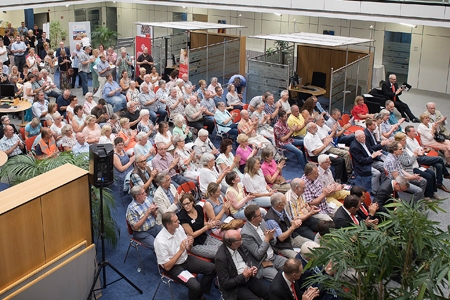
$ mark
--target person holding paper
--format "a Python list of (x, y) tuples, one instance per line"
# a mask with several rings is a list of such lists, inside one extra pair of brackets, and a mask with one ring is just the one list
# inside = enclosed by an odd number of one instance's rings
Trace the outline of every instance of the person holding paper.
[[(190, 300), (204, 299), (203, 294), (209, 294), (212, 282), (216, 276), (215, 266), (213, 263), (205, 261), (193, 256), (188, 255), (188, 251), (192, 248), (194, 240), (192, 236), (187, 236), (184, 230), (180, 225), (177, 215), (173, 212), (167, 212), (162, 215), (162, 222), (163, 228), (159, 233), (155, 239), (154, 246), (158, 264), (163, 268), (167, 274), (189, 289), (188, 298)], [(192, 273), (200, 273), (204, 275), (199, 283)]]
[(389, 100), (394, 101), (395, 106), (400, 113), (406, 120), (408, 122), (410, 121), (416, 123), (420, 123), (419, 119), (413, 115), (408, 105), (400, 100), (399, 97), (406, 88), (407, 87), (403, 85), (399, 88), (395, 74), (389, 74), (389, 81), (383, 82), (382, 87), (382, 91), (385, 97)]

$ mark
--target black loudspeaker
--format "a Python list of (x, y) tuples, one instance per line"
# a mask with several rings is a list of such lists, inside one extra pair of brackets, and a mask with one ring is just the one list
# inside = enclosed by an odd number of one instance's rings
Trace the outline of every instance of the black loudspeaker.
[(89, 168), (89, 179), (91, 184), (97, 187), (103, 186), (107, 186), (113, 183), (114, 178), (113, 165), (113, 160), (114, 150), (112, 144), (97, 144), (93, 145), (90, 145), (89, 157), (90, 161)]

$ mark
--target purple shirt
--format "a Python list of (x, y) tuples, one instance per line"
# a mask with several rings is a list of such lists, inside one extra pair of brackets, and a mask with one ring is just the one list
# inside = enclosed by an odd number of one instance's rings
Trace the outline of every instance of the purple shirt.
[[(151, 160), (153, 168), (158, 169), (159, 172), (168, 170), (173, 160), (173, 156), (169, 153), (167, 151), (165, 158), (161, 157), (161, 155), (159, 153)], [(176, 173), (174, 169), (172, 169), (168, 171), (168, 176), (169, 174), (172, 178), (175, 174), (176, 176)]]

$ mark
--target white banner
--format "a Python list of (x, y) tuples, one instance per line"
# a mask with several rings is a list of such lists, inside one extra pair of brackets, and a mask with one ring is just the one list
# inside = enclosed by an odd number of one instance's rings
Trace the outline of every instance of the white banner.
[[(90, 41), (91, 37), (91, 33), (90, 22), (69, 22), (69, 32), (68, 36), (70, 44), (70, 50), (71, 52), (75, 50), (75, 46), (77, 43), (90, 44), (90, 42), (86, 42), (86, 41)], [(86, 37), (83, 36), (86, 35)]]

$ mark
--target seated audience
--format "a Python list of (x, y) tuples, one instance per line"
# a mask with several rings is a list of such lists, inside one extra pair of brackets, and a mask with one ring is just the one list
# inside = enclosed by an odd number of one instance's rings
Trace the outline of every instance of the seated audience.
[(189, 250), (193, 254), (213, 260), (218, 249), (222, 243), (217, 239), (210, 236), (208, 232), (220, 224), (220, 221), (212, 220), (206, 221), (204, 217), (204, 212), (202, 206), (196, 205), (192, 194), (188, 193), (181, 195), (180, 202), (182, 208), (179, 214), (179, 221), (188, 236), (192, 236), (194, 239), (193, 247)]
[(122, 128), (122, 130), (118, 133), (118, 137), (122, 138), (124, 142), (124, 149), (126, 153), (130, 156), (132, 156), (134, 152), (134, 148), (137, 142), (136, 138), (137, 132), (137, 131), (130, 128), (130, 123), (128, 118), (121, 118), (120, 120), (120, 124)]
[[(427, 181), (418, 174), (411, 174), (405, 171), (402, 166), (400, 162), (399, 158), (403, 153), (403, 146), (395, 140), (388, 145), (388, 149), (389, 153), (385, 159), (384, 164), (384, 168), (388, 175), (388, 179), (398, 178), (396, 176), (403, 176), (409, 181), (410, 185), (406, 193), (398, 192), (401, 199), (409, 201), (413, 203), (423, 198), (426, 185), (427, 185)], [(432, 197), (432, 195), (427, 195), (427, 197)]]
[(230, 202), (226, 198), (222, 197), (220, 189), (220, 185), (214, 182), (208, 183), (207, 191), (205, 195), (206, 200), (203, 207), (207, 218), (209, 220), (219, 221), (221, 225), (225, 219), (229, 216), (230, 212)]
[(313, 163), (307, 163), (304, 170), (304, 175), (300, 178), (306, 182), (305, 188), (304, 195), (305, 200), (311, 205), (315, 205), (320, 209), (320, 213), (332, 215), (336, 209), (329, 206), (326, 200), (326, 197), (334, 192), (332, 188), (328, 187), (324, 187), (321, 182), (317, 180), (319, 176), (319, 171), (317, 166)]
[(185, 114), (188, 121), (188, 125), (197, 129), (197, 130), (201, 130), (205, 125), (210, 135), (212, 134), (214, 129), (214, 121), (209, 118), (204, 118), (204, 114), (207, 109), (206, 107), (202, 107), (198, 104), (196, 96), (190, 96), (189, 100), (189, 104), (185, 107)]
[(254, 204), (252, 205), (248, 205), (245, 209), (245, 214), (247, 221), (242, 228), (241, 232), (242, 238), (242, 244), (249, 254), (252, 265), (258, 268), (257, 278), (262, 278), (272, 281), (278, 271), (282, 269), (287, 258), (276, 254), (272, 246), (276, 241), (274, 235), (276, 230), (268, 230), (259, 206)]
[(218, 167), (219, 171), (223, 172), (229, 166), (230, 170), (234, 171), (239, 175), (241, 179), (243, 178), (243, 174), (238, 169), (240, 158), (238, 155), (234, 156), (232, 152), (232, 147), (233, 141), (229, 139), (223, 139), (220, 144), (220, 154), (216, 159), (216, 163)]
[(177, 278), (182, 271), (186, 270), (192, 273), (202, 273), (200, 284), (195, 277), (190, 278), (187, 282), (181, 281), (179, 283), (189, 288), (188, 300), (192, 300), (201, 299), (203, 293), (209, 294), (212, 282), (216, 276), (215, 265), (190, 255), (186, 252), (192, 248), (194, 240), (191, 236), (188, 237), (180, 225), (177, 215), (172, 212), (165, 212), (162, 217), (162, 222), (163, 228), (157, 236), (154, 243), (157, 262), (164, 270), (167, 274), (173, 278)]
[(398, 131), (399, 125), (400, 124), (397, 124), (391, 125), (389, 121), (390, 115), (389, 111), (387, 109), (383, 109), (379, 112), (382, 116), (382, 122), (380, 126), (381, 139), (393, 139), (393, 137), (394, 133)]
[(233, 123), (234, 118), (236, 118), (237, 114), (236, 112), (231, 113), (226, 110), (226, 107), (224, 102), (219, 101), (216, 105), (217, 105), (217, 110), (215, 111), (214, 118), (217, 124), (218, 135), (219, 134), (226, 133), (232, 140), (236, 140), (237, 134), (238, 136), (237, 124)]
[[(171, 177), (164, 171), (157, 174), (155, 180), (158, 185), (158, 187), (154, 193), (154, 202), (157, 206), (157, 212), (158, 214), (157, 219), (158, 225), (161, 221), (161, 218), (164, 213), (169, 212), (173, 212), (178, 214), (182, 206), (181, 203), (181, 196), (173, 184), (171, 184)], [(152, 180), (154, 178), (151, 176)], [(152, 173), (154, 173), (155, 169)]]
[[(101, 98), (98, 101), (97, 105), (91, 110), (91, 115), (97, 116), (96, 117), (96, 122), (100, 124), (106, 123), (109, 119), (110, 117), (107, 111), (105, 99)], [(112, 131), (116, 134), (119, 132), (117, 132)], [(113, 129), (115, 128), (113, 127), (112, 127)]]
[(153, 122), (150, 119), (149, 115), (149, 111), (146, 109), (142, 109), (139, 114), (140, 114), (140, 120), (138, 124), (137, 125), (137, 130), (139, 133), (142, 132), (146, 133), (147, 137), (150, 137), (154, 135), (154, 129), (158, 129), (158, 126), (154, 126)]
[(238, 92), (237, 92), (234, 84), (231, 84), (227, 86), (228, 94), (227, 92), (226, 98), (227, 104), (233, 108), (231, 109), (243, 109), (243, 106), (244, 104), (239, 96)]
[[(439, 110), (436, 110), (436, 104), (433, 102), (428, 102), (426, 105), (427, 112), (429, 113), (431, 122), (434, 123), (438, 122), (439, 126), (436, 130), (437, 131), (442, 134), (446, 137), (446, 139), (450, 140), (450, 133), (445, 126), (447, 123), (446, 118), (447, 120), (447, 116), (443, 116)], [(443, 119), (443, 121), (440, 120)]]
[[(381, 221), (381, 217), (376, 215), (378, 211), (379, 207), (377, 202), (371, 202), (371, 203), (368, 208), (365, 203), (367, 195), (367, 191), (362, 187), (356, 185), (352, 187), (350, 191), (350, 195), (354, 195), (358, 197), (360, 202), (360, 207), (357, 213), (359, 216), (361, 220), (376, 220), (374, 219), (378, 220), (373, 224), (376, 225)], [(369, 226), (367, 222), (366, 221), (366, 225)]]
[(180, 114), (176, 114), (173, 119), (173, 125), (174, 123), (173, 132), (173, 136), (178, 135), (187, 143), (192, 142), (192, 137), (193, 135), (190, 129), (190, 127), (185, 124), (186, 122), (185, 118)]
[(193, 149), (198, 160), (199, 159), (200, 159), (203, 154), (208, 153), (215, 155), (219, 155), (219, 152), (215, 147), (211, 141), (208, 136), (208, 131), (204, 129), (202, 129), (198, 131), (198, 136), (196, 140), (194, 142)]
[(428, 112), (421, 114), (420, 118), (421, 124), (420, 123), (416, 131), (420, 134), (420, 138), (423, 145), (443, 152), (446, 160), (446, 167), (450, 167), (450, 141), (446, 139), (443, 143), (437, 142), (434, 138), (436, 131), (443, 119), (441, 119), (435, 123), (430, 123), (430, 116)]
[(53, 137), (52, 131), (48, 128), (42, 128), (41, 137), (35, 148), (35, 152), (38, 159), (39, 160), (55, 157), (59, 154), (58, 148), (57, 148), (55, 139)]
[(126, 175), (133, 170), (133, 164), (135, 160), (135, 156), (129, 157), (125, 151), (125, 143), (122, 137), (116, 137), (114, 141), (114, 156), (113, 160), (114, 170), (114, 179), (113, 190), (121, 194), (122, 194), (124, 182)]
[(13, 123), (12, 125), (11, 122), (11, 121), (8, 115), (3, 115), (0, 119), (1, 120), (0, 131), (0, 140), (3, 136), (3, 129), (6, 125), (10, 125), (12, 127), (15, 134), (19, 134), (19, 132)]
[(277, 190), (273, 189), (266, 183), (261, 167), (260, 159), (256, 157), (252, 157), (252, 158), (248, 160), (245, 169), (245, 173), (242, 181), (246, 191), (255, 197), (254, 201), (259, 205), (263, 207), (270, 207), (270, 198)]
[(327, 203), (332, 206), (331, 203), (334, 203), (335, 206), (338, 207), (342, 205), (339, 200), (343, 199), (350, 194), (348, 190), (344, 190), (344, 185), (335, 181), (332, 175), (331, 168), (330, 170), (331, 162), (329, 156), (325, 154), (321, 154), (318, 158), (318, 162), (319, 164), (318, 168), (319, 174), (318, 180), (323, 184), (321, 185), (328, 188), (331, 192), (326, 198)]
[(269, 94), (266, 98), (264, 109), (265, 114), (269, 116), (269, 124), (274, 125), (278, 120), (278, 114), (281, 109), (281, 103), (277, 102), (276, 104), (275, 102), (273, 94)]
[(263, 162), (261, 165), (261, 169), (264, 176), (265, 180), (269, 187), (280, 192), (285, 193), (290, 187), (287, 181), (282, 175), (282, 170), (285, 166), (285, 160), (280, 160), (278, 164), (273, 158), (273, 154), (270, 149), (264, 148), (261, 153), (261, 159)]
[[(228, 185), (225, 195), (226, 199), (230, 202), (230, 211), (234, 218), (238, 219), (245, 220), (245, 216), (244, 211), (245, 207), (251, 203), (256, 204), (256, 202), (253, 202), (255, 196), (249, 193), (245, 193), (244, 188), (239, 177), (236, 172), (232, 171), (225, 177), (225, 180)], [(262, 208), (261, 213), (265, 216), (265, 212)]]
[(87, 92), (85, 96), (85, 101), (83, 105), (83, 111), (85, 115), (93, 114), (91, 113), (92, 109), (97, 106), (97, 104), (94, 100), (94, 97), (92, 93), (91, 92)]
[(43, 128), (38, 118), (33, 118), (30, 122), (25, 125), (25, 139), (27, 139), (31, 137), (39, 135), (41, 133), (41, 129)]
[(57, 145), (57, 147), (61, 147), (62, 141), (62, 129), (64, 125), (66, 125), (67, 124), (63, 121), (62, 120), (62, 116), (57, 112), (55, 112), (52, 117), (54, 121), (54, 122), (50, 127)]
[(249, 257), (242, 245), (242, 237), (238, 230), (230, 230), (224, 233), (223, 243), (217, 252), (215, 260), (215, 265), (221, 291), (225, 298), (226, 299), (269, 299), (268, 290), (268, 286), (264, 283), (262, 279), (257, 278), (258, 268), (255, 266), (247, 266), (245, 262), (249, 261)]
[(173, 87), (169, 89), (169, 96), (168, 96), (166, 104), (169, 109), (170, 115), (174, 116), (176, 114), (180, 114), (184, 116), (185, 114), (185, 103), (184, 98), (182, 95), (178, 96), (177, 91), (175, 87)]
[(200, 103), (201, 108), (202, 107), (205, 107), (206, 109), (203, 114), (205, 119), (206, 118), (214, 121), (214, 117), (216, 110), (216, 106), (212, 96), (211, 97), (211, 93), (207, 90), (204, 91), (204, 96)]
[(96, 117), (93, 115), (88, 115), (86, 118), (86, 125), (82, 131), (82, 132), (85, 137), (88, 144), (96, 144), (98, 143), (101, 136), (101, 130), (100, 126), (96, 123)]
[(25, 149), (25, 144), (21, 139), (18, 134), (14, 133), (14, 128), (10, 125), (3, 125), (3, 136), (0, 140), (0, 150), (4, 152), (10, 158), (14, 156), (22, 154), (24, 149)]
[(172, 134), (169, 129), (169, 124), (166, 122), (160, 122), (158, 128), (158, 133), (156, 134), (154, 139), (156, 144), (163, 143), (167, 149), (170, 153), (173, 153), (174, 149), (173, 137)]
[[(148, 195), (153, 195), (156, 189), (152, 181), (156, 181), (156, 176), (159, 174), (157, 169), (152, 170), (147, 164), (147, 160), (142, 155), (138, 154), (134, 156), (135, 158), (135, 162), (134, 167), (130, 175), (130, 186), (142, 186)], [(161, 222), (158, 218), (158, 224)], [(154, 202), (159, 205), (156, 201)]]
[(248, 136), (246, 134), (240, 133), (237, 138), (237, 142), (239, 145), (237, 149), (236, 150), (236, 156), (238, 155), (240, 156), (239, 167), (240, 172), (243, 173), (247, 160), (254, 156), (258, 153), (259, 148), (255, 145), (251, 147), (249, 144), (248, 140)]
[(71, 151), (74, 146), (75, 146), (77, 142), (76, 137), (70, 124), (65, 124), (67, 125), (64, 125), (61, 131), (62, 135), (61, 141), (61, 145), (62, 149), (66, 152), (69, 151)]
[(202, 166), (199, 170), (199, 180), (200, 190), (203, 195), (206, 193), (207, 187), (210, 182), (215, 182), (221, 186), (221, 190), (224, 194), (228, 186), (224, 180), (225, 176), (231, 171), (231, 167), (227, 167), (219, 174), (215, 165), (215, 156), (209, 153), (204, 153), (200, 159), (200, 165)]
[(400, 131), (402, 130), (400, 125), (405, 121), (405, 118), (400, 118), (402, 119), (398, 120), (394, 112), (394, 102), (391, 100), (387, 100), (385, 103), (385, 109), (389, 111), (390, 112), (389, 123), (392, 125), (398, 125), (398, 127), (395, 133)]
[(182, 184), (191, 180), (181, 175), (176, 173), (175, 169), (179, 163), (180, 157), (173, 158), (171, 154), (167, 152), (167, 149), (164, 143), (157, 143), (157, 153), (152, 160), (152, 167), (160, 172), (165, 171), (169, 174), (172, 180), (175, 187), (177, 187)]
[(184, 176), (194, 181), (196, 181), (199, 175), (198, 169), (195, 163), (196, 162), (195, 153), (191, 148), (186, 145), (185, 141), (182, 136), (178, 135), (174, 135), (173, 140), (173, 144), (175, 145), (174, 156), (180, 158), (178, 167)]
[(78, 132), (82, 132), (82, 131), (86, 125), (86, 119), (87, 115), (85, 115), (81, 105), (76, 105), (74, 108), (74, 112), (71, 122), (73, 129), (76, 133)]
[(133, 238), (134, 238), (153, 251), (155, 251), (155, 239), (162, 228), (156, 221), (156, 214), (158, 207), (152, 200), (147, 197), (145, 190), (142, 186), (138, 185), (131, 188), (131, 194), (133, 199), (127, 208), (126, 217), (128, 223), (133, 231)]
[(275, 230), (274, 236), (277, 240), (273, 246), (276, 251), (289, 258), (295, 257), (298, 253), (293, 248), (300, 248), (304, 242), (308, 241), (309, 239), (302, 237), (296, 230), (302, 225), (302, 221), (298, 219), (290, 219), (285, 211), (286, 201), (286, 197), (281, 193), (277, 192), (271, 196), (271, 206), (264, 219), (265, 219), (268, 230)]
[(151, 161), (156, 154), (156, 150), (152, 143), (144, 132), (139, 132), (136, 136), (137, 143), (136, 143), (133, 151), (135, 155), (141, 154), (147, 161), (147, 165), (151, 167)]
[(120, 117), (128, 118), (130, 123), (130, 128), (135, 130), (136, 128), (137, 130), (137, 124), (140, 122), (141, 118), (140, 112), (137, 108), (138, 105), (136, 103), (132, 102), (128, 102), (127, 105), (126, 110), (120, 114), (122, 116)]
[[(144, 108), (148, 110), (150, 114), (150, 118), (153, 123), (158, 123), (165, 119), (166, 114), (167, 114), (166, 110), (162, 106), (162, 104), (159, 99), (156, 98), (156, 94), (154, 92), (151, 84), (149, 85), (141, 85), (141, 93), (139, 96), (139, 101), (141, 105), (141, 108)], [(128, 103), (134, 103), (133, 101)]]
[(110, 125), (105, 124), (101, 129), (101, 136), (99, 140), (99, 144), (114, 144), (115, 135), (112, 133), (112, 129)]
[(377, 192), (373, 200), (373, 203), (377, 203), (379, 207), (379, 212), (388, 212), (384, 205), (392, 202), (392, 199), (399, 199), (397, 200), (403, 199), (402, 192), (404, 195), (409, 188), (410, 188), (410, 184), (408, 180), (402, 175), (398, 175), (395, 179), (388, 179), (383, 182)]
[(289, 127), (287, 122), (288, 118), (287, 114), (284, 110), (280, 110), (278, 114), (279, 119), (275, 125), (274, 130), (276, 138), (276, 145), (281, 148), (292, 152), (296, 155), (297, 161), (303, 169), (306, 164), (306, 160), (302, 151), (297, 147), (303, 146), (303, 142), (297, 139), (292, 138), (293, 133), (298, 130), (299, 126), (294, 124), (292, 127)]
[(41, 121), (41, 125), (44, 125), (44, 122), (46, 118), (46, 116), (48, 112), (48, 106), (49, 102), (45, 99), (45, 95), (44, 92), (40, 91), (38, 92), (37, 92), (33, 103), (32, 106), (33, 117), (37, 118)]
[(366, 128), (365, 121), (368, 118), (373, 118), (373, 114), (369, 114), (369, 111), (367, 106), (364, 102), (364, 98), (361, 96), (357, 96), (355, 99), (354, 106), (352, 110), (351, 109), (351, 113), (353, 117), (355, 125), (357, 125)]
[(103, 87), (102, 96), (108, 104), (112, 105), (114, 113), (115, 112), (120, 111), (126, 108), (126, 100), (125, 96), (121, 93), (122, 90), (117, 82), (113, 80), (113, 76), (114, 75), (110, 74), (106, 76), (107, 81)]
[(291, 136), (293, 139), (301, 141), (301, 145), (303, 145), (303, 140), (306, 134), (306, 125), (313, 120), (307, 111), (302, 111), (300, 114), (300, 110), (297, 105), (293, 105), (291, 108), (291, 113), (288, 118), (287, 121), (288, 126), (293, 132)]
[(257, 124), (256, 129), (257, 134), (259, 134), (263, 136), (269, 140), (273, 143), (274, 137), (274, 130), (271, 126), (271, 122), (270, 115), (265, 113), (264, 110), (264, 103), (259, 103), (256, 107), (254, 112), (252, 113), (251, 118), (252, 122), (256, 123)]
[(368, 218), (362, 219), (358, 213), (360, 209), (361, 203), (359, 197), (355, 195), (348, 195), (344, 200), (343, 206), (339, 207), (334, 216), (333, 220), (335, 224), (335, 228), (338, 229), (352, 226), (353, 225), (359, 225), (361, 221), (365, 222), (366, 226), (372, 227), (378, 223), (378, 219), (375, 218), (373, 219)]

